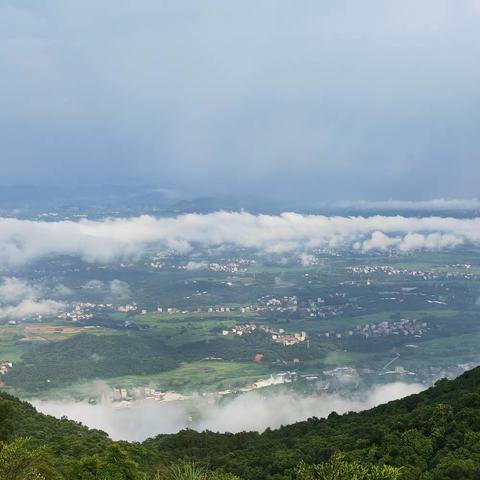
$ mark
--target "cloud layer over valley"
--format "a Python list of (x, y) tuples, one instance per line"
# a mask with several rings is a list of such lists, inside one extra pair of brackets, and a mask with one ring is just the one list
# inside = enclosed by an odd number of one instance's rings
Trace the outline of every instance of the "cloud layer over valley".
[(398, 216), (344, 217), (284, 213), (280, 215), (255, 215), (245, 212), (218, 211), (210, 214), (188, 214), (170, 218), (156, 218), (148, 215), (125, 219), (119, 218), (96, 221), (84, 219), (76, 222), (67, 220), (50, 222), (0, 218), (0, 266), (6, 267), (20, 265), (46, 256), (65, 255), (76, 256), (88, 262), (106, 262), (138, 256), (150, 247), (164, 247), (174, 249), (179, 252), (187, 252), (194, 247), (208, 247), (230, 246), (280, 254), (309, 251), (316, 248), (349, 248), (364, 252), (394, 249), (403, 252), (446, 249), (465, 244), (480, 245), (480, 218), (460, 219), (456, 218), (432, 217), (415, 218)]
[(32, 403), (42, 412), (59, 417), (66, 416), (94, 428), (104, 430), (114, 439), (137, 441), (163, 433), (174, 433), (185, 428), (193, 428), (200, 431), (205, 430), (224, 432), (261, 431), (304, 420), (311, 417), (326, 417), (333, 411), (340, 413), (362, 410), (421, 391), (424, 387), (419, 384), (410, 384), (399, 382), (376, 386), (360, 395), (347, 398), (338, 394), (302, 395), (291, 392), (263, 395), (257, 392), (247, 393), (219, 404), (199, 397), (194, 406), (188, 402), (169, 402), (141, 401), (128, 408), (116, 407), (110, 403), (91, 405), (86, 402), (64, 401), (36, 401)]

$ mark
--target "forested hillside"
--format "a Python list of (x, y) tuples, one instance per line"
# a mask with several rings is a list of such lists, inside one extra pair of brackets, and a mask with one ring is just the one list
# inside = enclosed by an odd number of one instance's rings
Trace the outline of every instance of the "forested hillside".
[[(88, 429), (77, 423), (40, 414), (27, 403), (5, 394), (0, 394), (0, 436), (4, 442), (0, 455), (0, 478), (15, 479), (126, 479), (237, 478), (233, 474), (244, 480), (323, 479), (338, 478), (423, 480), (480, 479), (480, 369), (476, 368), (453, 381), (442, 380), (425, 392), (360, 413), (352, 413), (340, 416), (333, 413), (326, 419), (314, 419), (262, 433), (219, 434), (208, 432), (185, 431), (172, 435), (162, 435), (139, 444), (112, 441), (102, 432)], [(27, 476), (29, 467), (38, 476)]]

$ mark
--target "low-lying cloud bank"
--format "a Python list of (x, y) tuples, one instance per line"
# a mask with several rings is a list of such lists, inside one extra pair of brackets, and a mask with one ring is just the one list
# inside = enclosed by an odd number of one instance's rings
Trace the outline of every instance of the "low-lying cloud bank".
[(188, 214), (170, 218), (156, 218), (149, 215), (126, 219), (107, 219), (100, 221), (87, 220), (50, 222), (0, 218), (0, 266), (13, 266), (50, 255), (70, 255), (77, 256), (88, 262), (107, 262), (118, 259), (128, 259), (141, 254), (146, 247), (159, 246), (187, 252), (193, 247), (231, 246), (254, 249), (270, 253), (285, 253), (297, 251), (307, 251), (317, 248), (351, 248), (360, 251), (382, 251), (394, 248), (405, 252), (424, 249), (433, 250), (455, 247), (466, 243), (480, 245), (480, 217), (464, 219), (434, 216), (421, 218), (377, 215), (368, 217), (358, 216), (349, 217), (312, 215), (285, 213), (278, 215), (256, 215), (245, 212), (232, 212), (221, 211), (209, 214)]
[(346, 201), (336, 202), (331, 205), (332, 207), (349, 209), (361, 211), (365, 210), (392, 211), (404, 210), (413, 211), (467, 211), (480, 211), (480, 199), (475, 198), (469, 199), (446, 199), (440, 198), (431, 200), (419, 201), (407, 201), (397, 200), (375, 201), (362, 200), (354, 201)]
[(174, 433), (185, 428), (193, 428), (200, 431), (207, 430), (222, 432), (261, 431), (304, 420), (311, 417), (326, 417), (333, 411), (340, 413), (362, 410), (421, 391), (426, 387), (419, 384), (407, 384), (400, 381), (383, 385), (379, 385), (360, 395), (348, 398), (336, 394), (302, 395), (294, 393), (264, 394), (253, 392), (217, 404), (201, 397), (192, 404), (187, 402), (171, 402), (165, 403), (150, 401), (137, 402), (128, 408), (117, 407), (110, 403), (91, 405), (86, 402), (62, 401), (37, 401), (31, 402), (42, 412), (59, 417), (66, 416), (93, 428), (104, 430), (114, 439), (138, 441), (163, 433)]
[(6, 318), (15, 319), (27, 318), (33, 315), (53, 315), (57, 313), (66, 306), (64, 303), (50, 298), (43, 298), (49, 294), (66, 295), (69, 291), (62, 285), (58, 286), (55, 292), (48, 291), (43, 285), (39, 283), (26, 281), (15, 277), (5, 277), (0, 280), (0, 319)]

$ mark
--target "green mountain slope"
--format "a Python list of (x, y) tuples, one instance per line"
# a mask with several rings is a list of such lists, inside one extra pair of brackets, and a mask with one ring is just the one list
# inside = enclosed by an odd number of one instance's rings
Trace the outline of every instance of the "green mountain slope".
[[(27, 403), (0, 393), (0, 437), (10, 443), (16, 438), (28, 438), (25, 448), (32, 449), (45, 445), (55, 457), (52, 461), (53, 468), (66, 479), (96, 479), (153, 478), (156, 471), (164, 472), (170, 464), (185, 460), (216, 470), (233, 472), (244, 480), (263, 480), (303, 478), (331, 478), (305, 467), (302, 474), (295, 472), (299, 463), (316, 464), (328, 461), (337, 452), (343, 452), (343, 459), (351, 465), (389, 465), (401, 468), (399, 478), (411, 480), (480, 479), (480, 367), (452, 381), (443, 380), (424, 392), (362, 412), (342, 415), (332, 414), (326, 419), (314, 419), (262, 433), (219, 434), (208, 432), (183, 431), (173, 435), (161, 435), (141, 443), (112, 442), (103, 432), (91, 430), (75, 422), (60, 420), (39, 413)], [(112, 457), (117, 463), (127, 465), (141, 476), (84, 476), (84, 470), (93, 463), (99, 468), (105, 468)], [(395, 477), (377, 476), (378, 479)], [(374, 476), (358, 476), (366, 479)]]

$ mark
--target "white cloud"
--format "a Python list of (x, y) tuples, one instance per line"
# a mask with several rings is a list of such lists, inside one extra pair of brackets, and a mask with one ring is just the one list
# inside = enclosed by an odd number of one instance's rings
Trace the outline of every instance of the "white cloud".
[(13, 277), (6, 277), (0, 285), (0, 303), (11, 303), (20, 301), (25, 298), (37, 298), (41, 293), (40, 287), (27, 282), (21, 279)]
[(27, 318), (36, 315), (54, 315), (66, 306), (64, 303), (55, 300), (40, 298), (45, 294), (41, 285), (13, 277), (5, 277), (0, 285), (0, 318), (7, 318), (16, 319)]
[(206, 269), (208, 268), (208, 264), (204, 262), (200, 262), (190, 261), (185, 265), (186, 270), (199, 270)]
[(85, 283), (82, 288), (87, 290), (91, 290), (99, 292), (108, 295), (113, 295), (114, 297), (123, 298), (129, 297), (131, 293), (130, 287), (128, 283), (117, 279), (115, 279), (107, 283), (100, 280), (93, 279)]
[(130, 296), (131, 292), (130, 287), (128, 283), (117, 279), (113, 280), (109, 283), (109, 289), (112, 295), (117, 296), (115, 297), (127, 298)]
[(315, 258), (313, 255), (308, 254), (304, 252), (303, 251), (300, 255), (300, 261), (302, 265), (306, 267), (310, 266), (314, 264)]
[(64, 303), (48, 299), (36, 300), (30, 299), (26, 299), (15, 305), (9, 305), (4, 307), (0, 307), (0, 318), (7, 318), (18, 319), (27, 318), (36, 315), (40, 315), (44, 316), (49, 315), (55, 315), (65, 306)]
[(113, 404), (90, 405), (86, 402), (60, 401), (35, 401), (34, 405), (42, 412), (59, 417), (65, 416), (83, 423), (90, 427), (104, 430), (114, 439), (137, 441), (163, 433), (174, 433), (185, 428), (226, 432), (238, 432), (246, 430), (264, 431), (267, 427), (276, 428), (288, 424), (304, 420), (312, 416), (325, 417), (333, 411), (340, 413), (362, 410), (421, 391), (424, 387), (419, 384), (411, 384), (397, 382), (377, 386), (366, 392), (355, 396), (344, 397), (338, 394), (304, 395), (291, 392), (272, 394), (248, 393), (220, 403), (212, 403), (206, 399), (198, 398), (195, 402), (195, 411), (193, 424), (186, 419), (192, 415), (192, 404), (188, 402), (173, 402), (161, 403), (150, 401), (137, 402), (129, 409), (116, 408)]
[(74, 291), (66, 286), (62, 284), (58, 284), (52, 291), (53, 294), (57, 297), (66, 297), (70, 296), (74, 294)]
[(480, 218), (422, 217), (385, 216), (381, 215), (344, 217), (338, 216), (305, 215), (294, 213), (285, 213), (278, 215), (256, 215), (245, 212), (218, 211), (210, 214), (190, 214), (169, 218), (155, 218), (151, 216), (142, 216), (126, 219), (118, 219), (45, 222), (4, 218), (0, 219), (0, 265), (13, 266), (50, 255), (68, 255), (77, 256), (88, 262), (105, 262), (140, 256), (148, 246), (159, 246), (185, 252), (196, 246), (208, 248), (228, 245), (259, 250), (269, 253), (288, 253), (296, 250), (307, 251), (318, 247), (352, 248), (367, 250), (379, 250), (394, 247), (402, 251), (421, 249), (431, 250), (448, 248), (467, 243), (480, 245)]
[(104, 290), (106, 287), (105, 283), (99, 280), (88, 280), (82, 287), (83, 289), (92, 290)]

